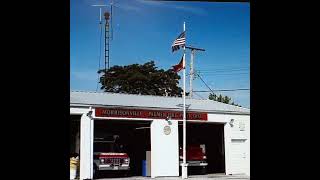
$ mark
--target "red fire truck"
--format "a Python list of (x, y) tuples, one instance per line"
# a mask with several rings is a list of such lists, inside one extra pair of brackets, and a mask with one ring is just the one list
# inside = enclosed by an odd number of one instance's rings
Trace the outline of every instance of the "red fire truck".
[[(206, 169), (208, 164), (206, 160), (207, 160), (205, 149), (205, 145), (203, 144), (191, 144), (193, 145), (188, 145), (186, 151), (186, 159), (189, 169), (194, 169), (198, 170), (201, 174), (206, 174)], [(182, 166), (183, 160), (183, 150), (181, 146), (180, 148), (179, 154), (180, 158), (180, 167)]]
[(95, 178), (96, 177), (100, 174), (101, 171), (123, 171), (123, 175), (127, 175), (130, 169), (130, 159), (127, 153), (123, 152), (123, 145), (122, 145), (116, 141), (120, 137), (114, 134), (111, 140), (109, 135), (109, 137), (103, 137), (95, 138), (94, 141), (94, 165), (93, 163), (94, 171), (93, 173)]

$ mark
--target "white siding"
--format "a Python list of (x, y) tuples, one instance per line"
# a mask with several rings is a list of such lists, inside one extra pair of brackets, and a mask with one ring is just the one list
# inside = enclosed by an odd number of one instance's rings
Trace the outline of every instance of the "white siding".
[(70, 107), (70, 115), (81, 115), (88, 112), (89, 108), (85, 107)]
[[(213, 114), (208, 114), (208, 123), (220, 123), (224, 124), (225, 152), (225, 156), (226, 174), (244, 173), (250, 176), (250, 115)], [(163, 128), (166, 122), (166, 121), (156, 120), (151, 127), (151, 144), (152, 152), (151, 150), (152, 161), (151, 176), (155, 177), (158, 176), (178, 176), (179, 161), (178, 146), (178, 125), (177, 121), (172, 121), (171, 135), (163, 135)], [(80, 166), (80, 178), (92, 178), (92, 153), (93, 121), (85, 115), (89, 108), (70, 108), (70, 114), (84, 114), (81, 119), (80, 150), (81, 155)], [(231, 119), (235, 119), (232, 127), (229, 123)], [(95, 117), (94, 110), (92, 116)]]
[[(242, 173), (246, 174), (250, 176), (250, 115), (241, 115), (219, 114), (208, 114), (208, 122), (221, 123), (225, 124), (224, 128), (225, 148), (225, 158), (226, 174), (235, 174)], [(231, 119), (233, 119), (232, 126), (230, 123)], [(238, 143), (240, 140), (241, 144)], [(245, 155), (245, 158), (242, 156)]]
[(86, 113), (81, 116), (80, 125), (80, 180), (87, 179), (92, 179), (93, 177), (93, 134), (94, 126), (93, 128), (94, 123), (92, 122), (94, 122)]

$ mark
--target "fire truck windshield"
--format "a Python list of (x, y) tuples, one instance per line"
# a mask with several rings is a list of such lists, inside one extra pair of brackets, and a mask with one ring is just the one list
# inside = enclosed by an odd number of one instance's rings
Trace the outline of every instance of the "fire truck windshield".
[(122, 152), (121, 146), (119, 144), (112, 142), (95, 142), (94, 145), (94, 151), (97, 152), (118, 152), (118, 153)]

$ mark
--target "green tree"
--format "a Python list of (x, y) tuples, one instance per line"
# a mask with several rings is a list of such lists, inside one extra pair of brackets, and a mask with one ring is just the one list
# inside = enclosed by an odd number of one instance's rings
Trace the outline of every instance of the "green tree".
[(212, 100), (217, 101), (217, 95), (214, 93), (210, 93), (209, 95), (209, 99)]
[(98, 71), (98, 73), (103, 73), (100, 79), (101, 89), (107, 92), (123, 93), (136, 94), (149, 95), (172, 96), (182, 96), (182, 88), (178, 87), (180, 76), (171, 69), (167, 70), (159, 69), (156, 68), (154, 61), (151, 61), (141, 65), (139, 64), (133, 64), (125, 66), (114, 66), (110, 68), (105, 72), (102, 70)]
[[(231, 97), (226, 96), (222, 96), (221, 93), (218, 97), (215, 93), (210, 93), (208, 98), (211, 100), (217, 101), (220, 102), (227, 104), (230, 104), (231, 100), (232, 100)], [(233, 105), (241, 107), (240, 105), (236, 104), (232, 101), (231, 105)]]
[(230, 97), (226, 96), (224, 98), (223, 96), (223, 101), (221, 102), (228, 104), (230, 103), (231, 99)]

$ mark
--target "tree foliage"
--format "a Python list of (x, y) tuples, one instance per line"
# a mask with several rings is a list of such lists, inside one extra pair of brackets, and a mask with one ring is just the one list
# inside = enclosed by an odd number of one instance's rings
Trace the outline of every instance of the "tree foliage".
[(103, 73), (100, 79), (101, 89), (107, 92), (123, 93), (136, 94), (148, 95), (171, 96), (182, 96), (182, 88), (178, 87), (180, 76), (171, 69), (167, 70), (159, 69), (155, 66), (154, 60), (141, 65), (139, 64), (133, 64), (125, 66), (114, 66), (110, 68), (105, 72), (101, 70), (97, 73)]
[(233, 105), (241, 107), (240, 105), (236, 104), (232, 101), (232, 104), (231, 101), (232, 100), (231, 97), (226, 96), (222, 96), (221, 93), (218, 97), (215, 93), (210, 93), (208, 98), (211, 100), (212, 100), (224, 103)]

